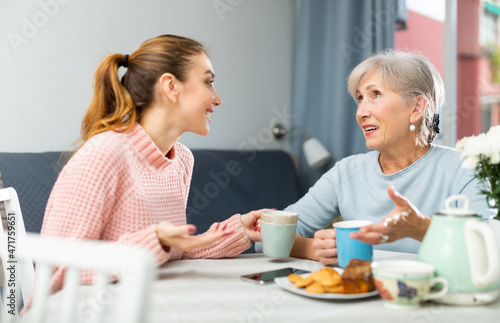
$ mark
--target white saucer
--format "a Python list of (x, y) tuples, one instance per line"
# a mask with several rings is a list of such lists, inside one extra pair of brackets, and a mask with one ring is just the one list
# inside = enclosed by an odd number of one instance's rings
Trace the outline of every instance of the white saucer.
[[(300, 295), (312, 298), (320, 299), (339, 300), (346, 300), (359, 299), (371, 297), (378, 295), (378, 291), (376, 290), (366, 293), (352, 294), (330, 293), (323, 293), (325, 294), (308, 292), (303, 288), (299, 288), (289, 281), (288, 277), (279, 277), (275, 279), (276, 284), (282, 288), (290, 292)], [(333, 268), (342, 275), (343, 269), (339, 268)], [(306, 277), (310, 274), (302, 274), (301, 277)]]

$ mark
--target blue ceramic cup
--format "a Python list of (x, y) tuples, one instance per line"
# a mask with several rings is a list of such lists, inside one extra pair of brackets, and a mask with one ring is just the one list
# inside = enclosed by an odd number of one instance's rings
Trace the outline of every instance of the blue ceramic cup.
[(367, 225), (372, 224), (372, 222), (367, 220), (354, 220), (350, 221), (345, 221), (334, 223), (334, 227), (336, 232), (336, 239), (338, 263), (340, 267), (345, 268), (351, 259), (359, 259), (372, 261), (373, 253), (373, 245), (362, 242), (356, 239), (350, 238), (351, 232), (359, 231), (360, 228)]

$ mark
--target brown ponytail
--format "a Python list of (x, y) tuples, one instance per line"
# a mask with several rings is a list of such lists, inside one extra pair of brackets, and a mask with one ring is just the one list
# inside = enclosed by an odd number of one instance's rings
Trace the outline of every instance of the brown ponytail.
[(118, 73), (119, 63), (125, 59), (125, 56), (120, 54), (111, 54), (102, 61), (98, 67), (94, 75), (94, 94), (89, 108), (86, 113), (82, 123), (81, 139), (85, 142), (96, 134), (109, 130), (118, 130), (125, 131), (131, 128), (136, 120), (137, 116), (134, 106), (133, 99), (118, 79)]
[(115, 53), (108, 56), (100, 63), (94, 75), (94, 94), (90, 105), (83, 119), (81, 134), (82, 145), (96, 134), (111, 130), (121, 132), (129, 130), (140, 118), (144, 110), (153, 102), (155, 84), (164, 73), (172, 73), (181, 83), (187, 79), (187, 73), (191, 63), (191, 56), (207, 52), (204, 47), (196, 41), (188, 38), (172, 35), (163, 35), (148, 40), (128, 57), (127, 70), (120, 83), (118, 76), (118, 70), (121, 64), (126, 60), (125, 55)]

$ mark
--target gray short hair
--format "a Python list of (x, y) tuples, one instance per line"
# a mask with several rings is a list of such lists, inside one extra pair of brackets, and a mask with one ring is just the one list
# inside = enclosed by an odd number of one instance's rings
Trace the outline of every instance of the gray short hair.
[(353, 69), (348, 78), (348, 89), (351, 96), (357, 101), (356, 93), (359, 87), (360, 82), (363, 76), (370, 71), (376, 69), (384, 82), (395, 92), (399, 94), (408, 102), (416, 98), (421, 95), (427, 100), (427, 107), (423, 116), (423, 120), (418, 137), (418, 141), (424, 141), (430, 144), (435, 138), (439, 130), (439, 116), (438, 111), (444, 99), (444, 83), (439, 73), (429, 60), (423, 56), (415, 53), (392, 50), (385, 50), (374, 54), (359, 64)]

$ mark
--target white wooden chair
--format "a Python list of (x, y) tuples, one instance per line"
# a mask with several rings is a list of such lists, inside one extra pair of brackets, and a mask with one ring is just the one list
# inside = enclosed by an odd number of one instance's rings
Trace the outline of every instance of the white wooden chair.
[[(0, 273), (0, 288), (4, 297), (0, 299), (0, 309), (12, 309), (16, 314), (22, 303), (26, 303), (32, 287), (34, 279), (34, 270), (33, 261), (28, 255), (22, 259), (17, 259), (18, 246), (26, 240), (26, 233), (23, 218), (17, 193), (12, 187), (0, 189), (0, 204), (4, 204), (5, 215), (4, 213), (0, 222), (0, 254), (2, 271)], [(14, 293), (9, 292), (14, 289)]]
[[(147, 250), (137, 247), (102, 241), (65, 239), (28, 234), (25, 243), (19, 247), (17, 257), (21, 259), (32, 257), (37, 263), (37, 272), (30, 309), (21, 317), (20, 322), (53, 322), (116, 322), (125, 323), (148, 322), (149, 309), (151, 303), (149, 299), (151, 284), (155, 277), (156, 267), (153, 255)], [(66, 268), (63, 290), (50, 295), (50, 284), (54, 266), (62, 266)], [(81, 270), (93, 270), (93, 283), (89, 285), (81, 285)], [(1, 322), (9, 323), (17, 319), (13, 316), (4, 314)]]

